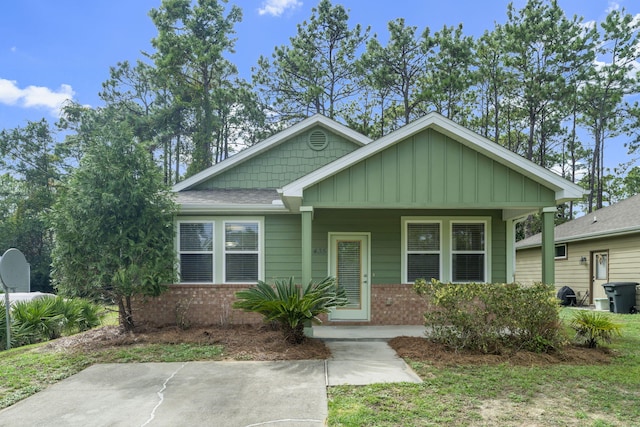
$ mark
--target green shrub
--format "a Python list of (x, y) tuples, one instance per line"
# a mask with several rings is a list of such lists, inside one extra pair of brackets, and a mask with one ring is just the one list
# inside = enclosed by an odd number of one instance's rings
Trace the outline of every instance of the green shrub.
[(237, 300), (232, 306), (250, 312), (255, 312), (263, 315), (266, 322), (276, 322), (281, 326), (286, 339), (290, 343), (298, 344), (305, 340), (304, 329), (305, 322), (310, 321), (319, 323), (318, 314), (327, 313), (333, 308), (346, 305), (348, 301), (344, 290), (338, 288), (335, 279), (328, 277), (317, 283), (311, 282), (304, 286), (296, 285), (291, 277), (288, 281), (275, 281), (274, 287), (260, 280), (255, 287), (235, 293)]
[(526, 288), (516, 284), (489, 284), (469, 283), (461, 284), (443, 283), (436, 280), (429, 282), (419, 278), (414, 285), (414, 290), (426, 299), (428, 308), (424, 315), (425, 324), (433, 339), (454, 348), (461, 348), (477, 350), (487, 353), (500, 353), (505, 349), (524, 349), (537, 352), (548, 351), (561, 345), (562, 340), (559, 316), (559, 305), (554, 293), (553, 287), (539, 284)]
[(19, 301), (13, 304), (11, 312), (12, 320), (15, 325), (22, 328), (28, 332), (28, 343), (34, 343), (57, 338), (61, 336), (65, 320), (64, 316), (60, 309), (62, 305), (57, 298), (42, 298), (29, 301)]
[[(20, 327), (12, 321), (10, 329), (11, 341), (11, 348), (21, 346), (29, 343), (29, 339), (30, 333), (25, 326)], [(1, 314), (0, 321), (0, 350), (7, 350), (6, 329), (6, 316), (4, 300), (0, 302), (0, 310)]]
[(614, 335), (621, 336), (621, 325), (614, 322), (607, 316), (602, 313), (593, 311), (579, 310), (574, 314), (570, 324), (571, 328), (576, 331), (575, 339), (580, 342), (587, 344), (589, 348), (595, 348), (600, 340), (609, 343)]
[[(27, 301), (19, 301), (12, 305), (11, 314), (11, 346), (15, 347), (40, 342), (83, 331), (99, 326), (104, 312), (100, 306), (81, 299), (65, 299), (57, 296), (56, 298), (44, 298)], [(0, 349), (6, 349), (6, 319), (4, 309), (4, 303), (0, 303), (2, 314), (0, 337)]]
[(64, 331), (69, 334), (85, 331), (99, 326), (106, 312), (104, 308), (87, 300), (78, 298), (74, 299), (60, 299), (63, 303), (61, 306), (61, 311), (65, 319)]

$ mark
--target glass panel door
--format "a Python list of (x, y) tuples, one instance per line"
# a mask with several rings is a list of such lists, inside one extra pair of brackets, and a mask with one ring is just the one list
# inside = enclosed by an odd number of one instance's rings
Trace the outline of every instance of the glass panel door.
[(330, 256), (329, 274), (336, 278), (338, 286), (345, 290), (349, 303), (332, 311), (330, 315), (330, 320), (369, 320), (370, 302), (369, 261), (369, 239), (368, 234), (346, 234), (330, 233)]
[(592, 298), (606, 298), (607, 296), (602, 285), (608, 282), (608, 252), (603, 251), (601, 252), (596, 252), (592, 253), (592, 288), (591, 292)]
[(361, 298), (362, 296), (362, 266), (361, 262), (362, 256), (362, 242), (359, 240), (339, 240), (336, 242), (337, 258), (337, 268), (336, 277), (339, 287), (345, 290), (350, 304), (340, 309), (351, 308), (361, 308), (362, 304)]

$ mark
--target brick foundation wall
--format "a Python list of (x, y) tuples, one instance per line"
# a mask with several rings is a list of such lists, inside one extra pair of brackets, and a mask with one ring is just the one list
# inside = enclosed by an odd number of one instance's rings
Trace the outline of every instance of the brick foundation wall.
[[(170, 285), (168, 291), (159, 296), (133, 300), (134, 321), (139, 325), (162, 326), (181, 324), (185, 326), (199, 326), (245, 324), (257, 324), (262, 322), (262, 315), (231, 309), (236, 292), (247, 288), (247, 285)], [(371, 320), (367, 322), (340, 321), (328, 322), (326, 314), (320, 317), (325, 325), (422, 325), (426, 304), (412, 289), (412, 285), (393, 285), (373, 285), (371, 297)]]
[(159, 326), (176, 325), (180, 324), (184, 326), (201, 326), (243, 324), (256, 324), (262, 322), (262, 316), (254, 313), (248, 313), (230, 308), (235, 298), (235, 293), (250, 286), (244, 285), (170, 285), (168, 291), (157, 297), (148, 297), (144, 299), (137, 299), (132, 302), (134, 319), (137, 325)]
[(369, 322), (337, 321), (329, 322), (327, 315), (319, 316), (325, 325), (332, 325), (336, 326), (343, 325), (424, 325), (424, 319), (423, 315), (426, 310), (426, 302), (414, 292), (411, 284), (406, 285), (392, 284), (386, 284), (384, 285), (372, 285), (371, 294), (371, 314)]

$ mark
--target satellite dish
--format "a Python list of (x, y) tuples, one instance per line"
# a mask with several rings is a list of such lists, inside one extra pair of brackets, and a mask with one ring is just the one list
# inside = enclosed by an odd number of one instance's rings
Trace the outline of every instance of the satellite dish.
[(30, 267), (23, 253), (17, 249), (11, 248), (6, 251), (2, 257), (0, 257), (0, 279), (6, 289), (12, 292), (30, 292)]

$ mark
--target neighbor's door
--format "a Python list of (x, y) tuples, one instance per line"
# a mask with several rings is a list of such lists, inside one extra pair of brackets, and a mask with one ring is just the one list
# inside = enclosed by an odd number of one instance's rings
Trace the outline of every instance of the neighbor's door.
[(348, 305), (334, 309), (329, 316), (329, 320), (361, 320), (365, 321), (370, 319), (370, 306), (369, 239), (369, 233), (352, 233), (348, 234), (336, 233), (330, 233), (329, 238), (330, 243), (329, 258), (329, 274), (337, 279), (338, 286), (345, 290), (349, 301)]
[(592, 279), (591, 294), (593, 299), (600, 298), (606, 298), (607, 296), (602, 285), (608, 282), (608, 268), (609, 266), (608, 251), (600, 251), (598, 252), (593, 252), (591, 257), (592, 259)]

